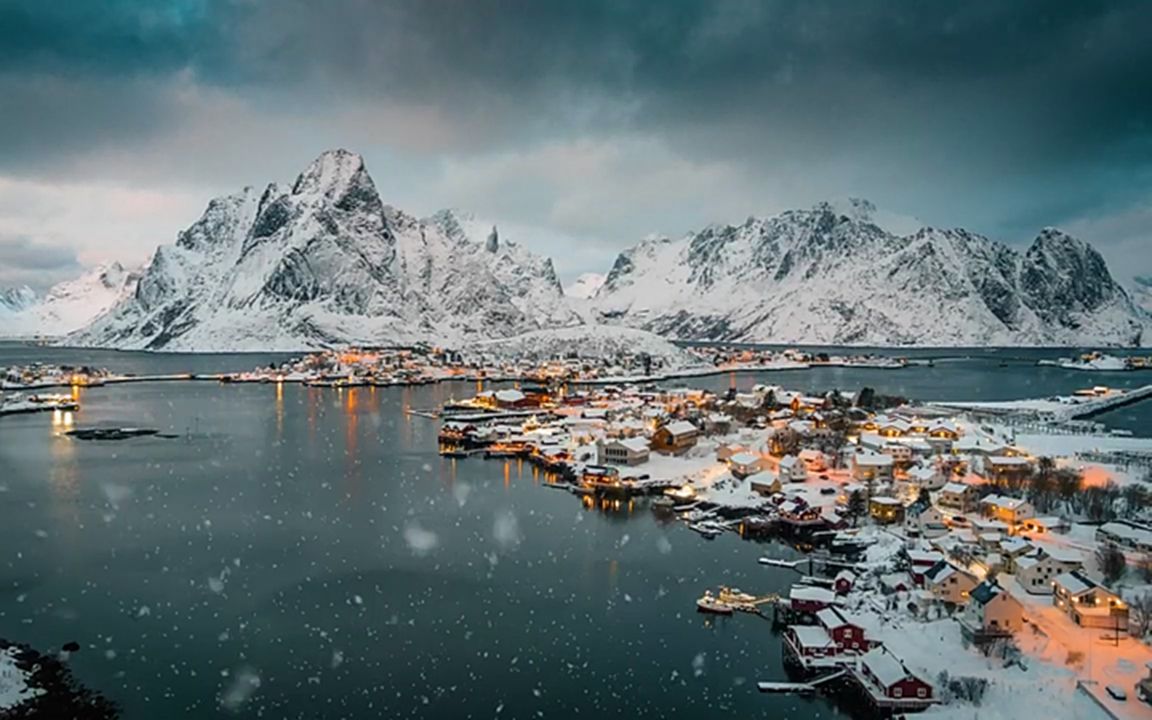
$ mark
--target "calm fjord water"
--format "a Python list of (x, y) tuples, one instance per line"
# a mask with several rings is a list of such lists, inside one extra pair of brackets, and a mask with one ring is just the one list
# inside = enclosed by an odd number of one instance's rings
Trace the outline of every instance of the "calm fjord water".
[[(436, 454), (436, 423), (402, 413), (472, 392), (470, 384), (343, 390), (202, 382), (134, 384), (84, 390), (76, 423), (153, 426), (181, 437), (105, 443), (76, 441), (60, 435), (50, 415), (0, 417), (0, 636), (48, 649), (76, 639), (84, 648), (71, 662), (79, 679), (123, 704), (125, 718), (216, 717), (702, 717), (719, 711), (806, 720), (836, 713), (824, 700), (758, 695), (754, 680), (783, 678), (778, 641), (765, 621), (749, 616), (711, 622), (695, 613), (693, 603), (704, 587), (727, 583), (758, 593), (784, 590), (793, 575), (755, 563), (764, 551), (788, 557), (792, 550), (724, 537), (707, 542), (679, 524), (663, 524), (641, 504), (614, 513), (586, 509), (570, 494), (545, 488), (530, 467), (476, 459), (453, 462)], [(1010, 398), (1061, 393), (1088, 384), (1134, 385), (1152, 381), (1152, 374), (1092, 375), (977, 358), (897, 371), (835, 370), (736, 376), (735, 383), (773, 382), (812, 390), (866, 386), (919, 398)], [(30, 360), (84, 362), (136, 373), (232, 371), (276, 359), (270, 356), (183, 356), (88, 352), (0, 345), (0, 366)], [(1122, 411), (1140, 435), (1149, 416), (1146, 405)], [(692, 381), (725, 389), (729, 377)]]

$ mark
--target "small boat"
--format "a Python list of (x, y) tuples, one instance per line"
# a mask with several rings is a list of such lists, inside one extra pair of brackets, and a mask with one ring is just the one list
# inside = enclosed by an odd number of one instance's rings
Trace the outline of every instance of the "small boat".
[(717, 599), (708, 592), (696, 601), (698, 612), (726, 615), (732, 615), (734, 610), (732, 606)]
[(668, 510), (675, 508), (676, 502), (674, 499), (668, 496), (661, 496), (651, 501), (652, 507), (657, 509)]
[(450, 449), (441, 450), (440, 455), (444, 457), (455, 458), (467, 458), (471, 454), (467, 450), (459, 448), (454, 448)]
[(723, 533), (723, 531), (711, 526), (698, 523), (689, 523), (688, 527), (708, 539), (712, 539)]

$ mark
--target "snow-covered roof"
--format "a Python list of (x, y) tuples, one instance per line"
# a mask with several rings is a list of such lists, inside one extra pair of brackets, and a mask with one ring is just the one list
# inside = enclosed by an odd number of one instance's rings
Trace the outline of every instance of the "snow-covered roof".
[(729, 459), (730, 463), (734, 465), (741, 465), (745, 466), (754, 464), (760, 461), (760, 457), (751, 453), (743, 452), (731, 456)]
[(505, 389), (501, 390), (495, 391), (494, 396), (497, 401), (509, 403), (521, 401), (525, 398), (525, 394), (519, 390), (511, 389)]
[(836, 608), (829, 607), (816, 612), (816, 620), (825, 628), (830, 630), (848, 624), (850, 624)]
[(981, 501), (982, 504), (991, 506), (1011, 511), (1016, 511), (1028, 502), (1024, 499), (1005, 496), (995, 494), (991, 494), (984, 497)]
[(1142, 544), (1152, 544), (1152, 531), (1125, 523), (1112, 521), (1104, 524), (1100, 526), (1099, 532), (1111, 535), (1126, 541), (1133, 545)]
[(941, 583), (956, 573), (957, 571), (955, 567), (946, 562), (939, 562), (925, 572), (925, 576), (932, 584)]
[(804, 648), (821, 649), (830, 648), (835, 646), (834, 640), (830, 638), (824, 628), (817, 626), (789, 626), (789, 630), (793, 632), (800, 646)]
[(698, 432), (698, 428), (690, 422), (686, 421), (676, 421), (665, 426), (664, 429), (672, 435), (677, 436)]
[(854, 457), (855, 464), (872, 467), (889, 467), (893, 465), (894, 461), (893, 457), (889, 454), (866, 452), (859, 452)]
[(790, 470), (795, 468), (799, 460), (795, 455), (785, 455), (779, 462), (779, 466), (781, 470)]
[(1077, 571), (1067, 572), (1054, 578), (1054, 582), (1065, 589), (1070, 595), (1079, 595), (1098, 586), (1096, 583)]
[(814, 586), (794, 585), (790, 588), (789, 599), (792, 600), (819, 602), (830, 604), (834, 603), (837, 597), (833, 591), (828, 589)]
[(884, 496), (874, 496), (870, 499), (873, 504), (893, 506), (901, 506), (902, 502), (896, 498)]
[(914, 548), (906, 550), (906, 554), (911, 562), (918, 565), (931, 565), (944, 559), (943, 553), (933, 550), (923, 550)]
[(644, 438), (635, 437), (615, 441), (615, 444), (622, 446), (633, 452), (643, 452), (649, 450), (649, 442)]
[(937, 475), (937, 470), (931, 467), (917, 466), (908, 470), (908, 475), (915, 480), (924, 481), (932, 479)]
[(1017, 467), (1030, 465), (1031, 461), (1028, 457), (1012, 456), (995, 455), (987, 457), (987, 462), (993, 465), (1012, 466), (1017, 466)]
[(872, 676), (885, 688), (889, 688), (907, 677), (908, 673), (900, 662), (890, 653), (881, 646), (870, 651), (862, 657), (862, 661)]
[(1028, 570), (1040, 563), (1040, 559), (1034, 556), (1025, 556), (1016, 559), (1017, 570)]
[(1081, 552), (1073, 548), (1064, 547), (1056, 545), (1044, 545), (1043, 552), (1057, 562), (1072, 563), (1082, 563), (1084, 558)]
[(947, 482), (941, 489), (941, 493), (958, 494), (962, 494), (968, 492), (971, 486), (958, 482)]

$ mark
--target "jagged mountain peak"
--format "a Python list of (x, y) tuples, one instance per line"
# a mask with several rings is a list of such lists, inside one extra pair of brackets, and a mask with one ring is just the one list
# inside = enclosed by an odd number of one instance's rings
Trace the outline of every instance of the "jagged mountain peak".
[(342, 149), (323, 153), (301, 173), (288, 191), (273, 183), (258, 194), (250, 190), (212, 201), (199, 221), (179, 235), (177, 245), (159, 247), (134, 296), (71, 339), (78, 344), (175, 349), (294, 349), (342, 343), (385, 343), (448, 339), (477, 332), (501, 336), (579, 319), (566, 305), (551, 262), (494, 236), (495, 230), (461, 213), (445, 210), (423, 220), (383, 203), (361, 157)]
[(845, 210), (830, 201), (762, 219), (750, 218), (738, 226), (712, 225), (673, 243), (657, 244), (646, 240), (620, 254), (592, 303), (599, 318), (685, 339), (832, 344), (925, 344), (952, 345), (1101, 343), (1123, 345), (1138, 343), (1144, 336), (1144, 318), (1112, 279), (1102, 258), (1091, 246), (1053, 230), (1046, 230), (1025, 252), (965, 230), (930, 228), (918, 223), (905, 234), (897, 234), (874, 222), (877, 212), (871, 202), (855, 201)]
[(363, 158), (359, 155), (343, 149), (336, 149), (323, 152), (300, 173), (292, 187), (292, 193), (298, 195), (316, 194), (335, 199), (343, 189), (354, 183), (367, 173)]

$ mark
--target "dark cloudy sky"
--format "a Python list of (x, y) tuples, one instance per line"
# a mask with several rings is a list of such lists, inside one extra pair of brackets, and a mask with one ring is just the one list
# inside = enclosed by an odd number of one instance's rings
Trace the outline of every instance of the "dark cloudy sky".
[(554, 257), (563, 275), (606, 268), (617, 251), (652, 232), (676, 235), (714, 221), (736, 221), (830, 198), (861, 195), (892, 212), (944, 226), (961, 225), (1010, 242), (1027, 243), (1043, 225), (1060, 225), (1100, 245), (1118, 275), (1152, 272), (1152, 2), (1122, 2), (706, 1), (275, 0), (86, 0), (75, 2), (0, 0), (0, 282), (46, 283), (100, 259), (140, 260), (194, 219), (210, 196), (273, 180), (290, 180), (318, 151), (343, 146), (363, 154), (386, 201), (418, 214), (455, 206), (501, 222), (506, 234)]

